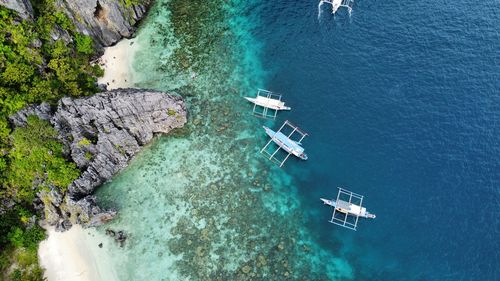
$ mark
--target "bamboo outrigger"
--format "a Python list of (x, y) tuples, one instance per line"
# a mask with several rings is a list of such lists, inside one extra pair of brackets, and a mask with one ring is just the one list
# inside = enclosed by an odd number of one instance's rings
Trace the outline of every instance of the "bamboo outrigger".
[(327, 205), (332, 206), (334, 209), (330, 222), (332, 223), (349, 229), (356, 230), (359, 217), (372, 219), (376, 218), (376, 215), (368, 212), (364, 206), (362, 208), (363, 196), (339, 187), (339, 191), (336, 200), (332, 200), (320, 198), (323, 203)]

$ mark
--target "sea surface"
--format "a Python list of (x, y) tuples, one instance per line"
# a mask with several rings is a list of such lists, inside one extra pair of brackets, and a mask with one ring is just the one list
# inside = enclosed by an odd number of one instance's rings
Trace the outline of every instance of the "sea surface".
[[(118, 219), (98, 229), (104, 233), (107, 228), (126, 231), (130, 236), (123, 248), (107, 242), (102, 249), (111, 255), (119, 280), (500, 280), (500, 4), (496, 1), (473, 3), (469, 1), (357, 1), (350, 16), (344, 9), (333, 17), (326, 4), (318, 7), (318, 1), (213, 0), (209, 1), (157, 0), (135, 39), (139, 46), (133, 60), (135, 86), (176, 92), (187, 100), (189, 115), (186, 127), (170, 135), (159, 138), (142, 152), (127, 169), (96, 192), (102, 204), (119, 210)], [(309, 158), (306, 162), (291, 158), (281, 169), (258, 152), (267, 140), (262, 124), (275, 128), (288, 119), (308, 133), (303, 143)], [(378, 217), (373, 220), (360, 220), (357, 232), (328, 223), (333, 210), (320, 202), (319, 197), (334, 198), (339, 186), (364, 195), (363, 204)], [(257, 88), (265, 88), (282, 94), (291, 111), (280, 113), (276, 121), (268, 121), (251, 116), (252, 106), (241, 97), (255, 95)]]

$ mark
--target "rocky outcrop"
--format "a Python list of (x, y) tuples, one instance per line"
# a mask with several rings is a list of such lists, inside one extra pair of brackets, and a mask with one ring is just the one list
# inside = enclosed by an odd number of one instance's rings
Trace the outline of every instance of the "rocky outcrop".
[(71, 150), (71, 157), (80, 169), (84, 171), (80, 177), (68, 188), (71, 196), (78, 199), (92, 193), (95, 188), (100, 185), (126, 166), (130, 159), (146, 144), (152, 140), (155, 133), (167, 133), (174, 128), (182, 127), (186, 120), (186, 112), (183, 101), (179, 96), (145, 90), (129, 89), (120, 89), (104, 93), (97, 94), (89, 98), (79, 99), (63, 98), (59, 103), (58, 108), (51, 121), (54, 126), (61, 136), (63, 141)]
[[(131, 37), (136, 28), (137, 23), (145, 16), (148, 8), (152, 0), (131, 1), (119, 0), (56, 0), (55, 3), (56, 8), (65, 13), (72, 21), (76, 27), (77, 31), (83, 34), (91, 36), (94, 40), (96, 48), (101, 51), (103, 47), (112, 45), (124, 37)], [(25, 19), (33, 19), (34, 15), (32, 6), (29, 0), (0, 0), (0, 5), (17, 12), (19, 16)], [(53, 31), (52, 37), (55, 41), (61, 38), (66, 41), (72, 39), (67, 33), (57, 26)], [(136, 2), (141, 4), (134, 5), (130, 2)]]
[(123, 37), (131, 37), (135, 29), (135, 25), (144, 17), (151, 0), (138, 1), (142, 4), (138, 5), (126, 4), (127, 1), (107, 0), (57, 0), (56, 4), (60, 9), (66, 13), (76, 26), (79, 32), (92, 36), (98, 47), (102, 47), (109, 46), (115, 43)]
[(21, 18), (26, 19), (32, 19), (33, 17), (33, 9), (30, 1), (28, 0), (0, 0), (0, 5), (4, 6), (9, 9), (16, 11)]
[(41, 191), (39, 195), (44, 211), (45, 220), (52, 225), (56, 225), (58, 230), (65, 230), (73, 224), (80, 224), (86, 226), (92, 226), (99, 225), (113, 218), (117, 212), (113, 210), (102, 210), (96, 203), (96, 199), (92, 194), (96, 188), (108, 180), (127, 166), (129, 162), (143, 146), (150, 142), (156, 134), (168, 133), (171, 129), (182, 127), (186, 122), (186, 110), (182, 98), (176, 95), (147, 90), (133, 89), (119, 89), (111, 91), (100, 93), (90, 97), (77, 99), (65, 98), (60, 100), (55, 110), (46, 104), (28, 107), (10, 117), (10, 122), (16, 126), (25, 126), (28, 115), (35, 115), (42, 119), (49, 120), (58, 132), (60, 139), (65, 145), (68, 155), (77, 165), (82, 172), (79, 178), (70, 185), (66, 194), (61, 194), (56, 188), (52, 188), (48, 191)]

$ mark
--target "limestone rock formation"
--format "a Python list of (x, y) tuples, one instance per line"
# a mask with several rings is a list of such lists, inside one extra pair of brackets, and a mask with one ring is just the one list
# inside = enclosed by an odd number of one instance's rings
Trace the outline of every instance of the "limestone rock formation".
[[(131, 1), (141, 3), (136, 5), (132, 4), (126, 4), (130, 1), (118, 0), (56, 0), (55, 4), (58, 9), (66, 14), (72, 21), (80, 33), (91, 36), (93, 38), (98, 50), (102, 51), (103, 47), (112, 45), (124, 37), (131, 37), (136, 28), (137, 23), (145, 16), (148, 8), (153, 0)], [(33, 8), (29, 0), (0, 0), (0, 5), (17, 12), (19, 16), (25, 19), (34, 19)], [(60, 28), (56, 27), (52, 36), (54, 40), (61, 38), (66, 41), (70, 40), (70, 36), (61, 31)]]
[(126, 166), (128, 162), (140, 149), (144, 145), (151, 141), (154, 134), (167, 133), (174, 128), (182, 127), (186, 121), (186, 112), (183, 101), (179, 96), (145, 90), (131, 89), (119, 89), (108, 92), (100, 93), (88, 98), (76, 99), (65, 98), (59, 101), (58, 109), (50, 121), (61, 135), (63, 142), (71, 149), (71, 158), (84, 173), (68, 188), (72, 197), (79, 198), (91, 194), (95, 188), (100, 185)]
[(4, 6), (9, 9), (16, 11), (21, 18), (25, 19), (29, 19), (33, 18), (33, 9), (30, 0), (0, 0), (0, 5)]
[(100, 225), (113, 218), (117, 212), (113, 210), (103, 210), (96, 204), (96, 198), (92, 194), (96, 188), (111, 178), (125, 167), (137, 152), (145, 145), (151, 141), (156, 134), (168, 133), (171, 129), (182, 127), (187, 121), (185, 104), (180, 96), (150, 90), (132, 89), (119, 89), (101, 93), (89, 97), (76, 99), (66, 98), (61, 99), (55, 111), (47, 104), (27, 107), (10, 117), (10, 122), (16, 126), (25, 126), (28, 115), (35, 115), (42, 119), (50, 121), (59, 134), (59, 138), (65, 145), (68, 155), (77, 165), (82, 172), (80, 177), (69, 186), (67, 194), (61, 194), (55, 187), (48, 191), (40, 191), (39, 197), (43, 206), (45, 220), (52, 225), (56, 225), (57, 230), (63, 231), (75, 224), (86, 226)]
[(63, 10), (74, 23), (79, 31), (84, 34), (89, 35), (94, 38), (99, 47), (109, 46), (115, 43), (123, 37), (131, 37), (135, 29), (135, 26), (144, 16), (152, 0), (142, 0), (140, 5), (127, 5), (126, 1), (108, 0), (57, 0), (55, 4)]

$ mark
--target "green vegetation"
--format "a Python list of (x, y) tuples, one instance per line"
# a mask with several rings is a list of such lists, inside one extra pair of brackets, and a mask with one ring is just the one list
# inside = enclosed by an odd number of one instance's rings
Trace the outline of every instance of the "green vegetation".
[[(43, 229), (37, 225), (30, 222), (30, 211), (18, 205), (13, 209), (9, 210), (3, 215), (0, 221), (0, 279), (4, 280), (32, 280), (34, 281), (43, 280), (43, 271), (38, 264), (37, 250), (39, 242), (45, 239), (45, 233)], [(10, 268), (11, 272), (8, 272)]]
[[(12, 201), (16, 204), (15, 208), (4, 211), (0, 204), (0, 280), (42, 280), (43, 270), (38, 266), (37, 253), (38, 242), (45, 238), (44, 230), (30, 220), (35, 213), (32, 207), (32, 201), (41, 189), (56, 188), (64, 192), (68, 185), (79, 176), (79, 171), (74, 163), (68, 162), (63, 156), (63, 145), (57, 141), (56, 132), (49, 123), (34, 117), (29, 117), (26, 127), (12, 128), (8, 121), (8, 116), (28, 105), (45, 101), (53, 104), (66, 95), (75, 97), (90, 95), (98, 91), (95, 78), (103, 75), (103, 70), (97, 65), (92, 66), (89, 62), (94, 53), (93, 44), (91, 37), (77, 33), (73, 23), (66, 15), (55, 8), (54, 0), (32, 1), (34, 10), (34, 20), (22, 20), (12, 11), (0, 6), (0, 203)], [(82, 145), (88, 145), (92, 141), (82, 140)], [(136, 0), (126, 0), (132, 4)]]
[(77, 144), (80, 148), (81, 147), (87, 146), (91, 144), (91, 141), (86, 138), (82, 138)]
[(87, 160), (91, 160), (93, 156), (92, 153), (91, 153), (87, 151), (86, 153), (85, 151), (85, 157)]
[(142, 3), (141, 2), (140, 0), (122, 0), (126, 7), (130, 7), (134, 5), (138, 5)]
[(176, 111), (171, 109), (168, 109), (167, 112), (168, 116), (172, 116), (176, 115)]
[[(23, 201), (29, 204), (33, 201), (36, 192), (43, 188), (47, 188), (51, 186), (57, 187), (64, 191), (69, 184), (79, 176), (79, 171), (74, 163), (66, 161), (62, 155), (63, 145), (57, 141), (57, 133), (47, 121), (41, 120), (31, 115), (28, 119), (28, 124), (24, 127), (16, 128), (11, 135), (11, 140), (12, 148), (8, 156), (9, 164), (9, 168), (6, 174), (6, 182), (9, 187), (10, 197), (19, 202)], [(34, 185), (34, 181), (39, 182), (38, 186)]]

